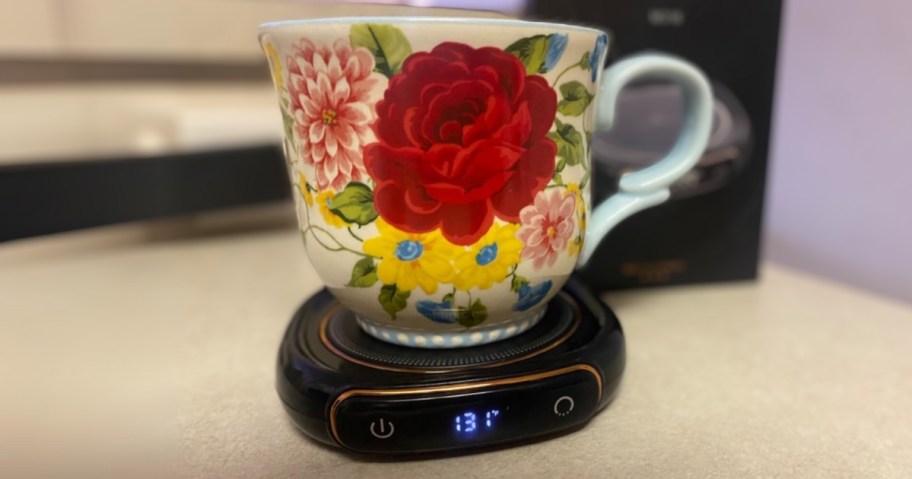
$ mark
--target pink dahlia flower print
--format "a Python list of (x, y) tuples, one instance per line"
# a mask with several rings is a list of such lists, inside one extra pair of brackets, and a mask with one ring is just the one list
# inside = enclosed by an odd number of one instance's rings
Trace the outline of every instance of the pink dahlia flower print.
[(538, 269), (545, 265), (552, 266), (561, 252), (565, 250), (575, 231), (576, 221), (575, 211), (576, 205), (576, 195), (564, 195), (562, 189), (546, 189), (537, 194), (532, 204), (525, 207), (520, 211), (521, 227), (517, 233), (517, 237), (525, 244), (521, 254), (524, 260), (533, 260), (533, 268)]
[(308, 39), (301, 39), (293, 48), (293, 54), (287, 56), (286, 62), (288, 71), (287, 85), (290, 97), (289, 109), (294, 121), (293, 129), (301, 157), (306, 164), (315, 167), (314, 179), (319, 190), (330, 188), (341, 191), (348, 182), (365, 178), (362, 154), (362, 145), (374, 141), (375, 137), (369, 125), (375, 120), (375, 105), (385, 91), (387, 78), (374, 72), (375, 63), (372, 54), (366, 48), (355, 48), (346, 40), (340, 39), (329, 45), (316, 45)]

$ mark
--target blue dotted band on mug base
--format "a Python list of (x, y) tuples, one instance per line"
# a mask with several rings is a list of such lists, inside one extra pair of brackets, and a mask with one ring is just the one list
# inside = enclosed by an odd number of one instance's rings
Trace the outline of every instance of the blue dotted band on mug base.
[(417, 330), (401, 329), (375, 323), (357, 316), (357, 323), (364, 332), (382, 341), (403, 346), (433, 349), (456, 348), (476, 346), (503, 340), (521, 333), (536, 325), (544, 315), (546, 308), (540, 307), (526, 315), (518, 318), (508, 323), (503, 323), (487, 328), (474, 328), (459, 332), (425, 332)]

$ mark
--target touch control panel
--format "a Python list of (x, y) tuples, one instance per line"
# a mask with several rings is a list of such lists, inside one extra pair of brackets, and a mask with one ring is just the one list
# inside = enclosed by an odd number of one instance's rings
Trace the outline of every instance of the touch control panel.
[(601, 379), (597, 371), (585, 364), (552, 372), (474, 383), (395, 390), (351, 390), (341, 395), (332, 406), (331, 425), (333, 435), (340, 444), (358, 452), (407, 453), (455, 449), (488, 445), (517, 440), (558, 431), (584, 422), (596, 412), (601, 392)]

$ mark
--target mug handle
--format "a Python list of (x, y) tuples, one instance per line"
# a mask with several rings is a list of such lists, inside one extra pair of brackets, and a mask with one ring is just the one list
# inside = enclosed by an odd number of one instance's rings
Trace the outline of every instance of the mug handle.
[(691, 63), (670, 55), (650, 53), (636, 55), (620, 61), (606, 69), (597, 95), (596, 124), (598, 129), (609, 129), (614, 122), (618, 97), (622, 89), (631, 82), (649, 79), (665, 80), (679, 85), (683, 91), (685, 114), (681, 131), (671, 151), (657, 163), (642, 170), (625, 174), (619, 180), (619, 191), (598, 205), (592, 212), (585, 241), (578, 260), (577, 268), (585, 266), (601, 241), (617, 224), (633, 214), (666, 201), (670, 195), (669, 186), (695, 166), (705, 150), (711, 133), (713, 105), (713, 97), (709, 82), (701, 71)]

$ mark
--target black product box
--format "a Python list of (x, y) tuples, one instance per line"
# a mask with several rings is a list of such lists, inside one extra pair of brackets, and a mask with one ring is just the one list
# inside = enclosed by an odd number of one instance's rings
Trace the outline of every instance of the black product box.
[[(581, 276), (593, 289), (602, 290), (641, 286), (750, 279), (756, 278), (760, 253), (762, 211), (769, 150), (769, 141), (781, 7), (781, 0), (539, 0), (531, 3), (527, 15), (531, 19), (593, 25), (612, 32), (609, 65), (614, 59), (645, 51), (663, 51), (683, 57), (699, 66), (711, 80), (716, 98), (714, 127), (710, 145), (697, 167), (673, 186), (670, 201), (637, 214), (622, 222), (605, 238)], [(616, 123), (610, 132), (597, 134), (593, 141), (593, 200), (594, 204), (615, 192), (619, 175), (651, 164), (669, 149), (677, 132), (681, 113), (680, 91), (667, 84), (640, 84), (627, 88), (619, 101)]]

